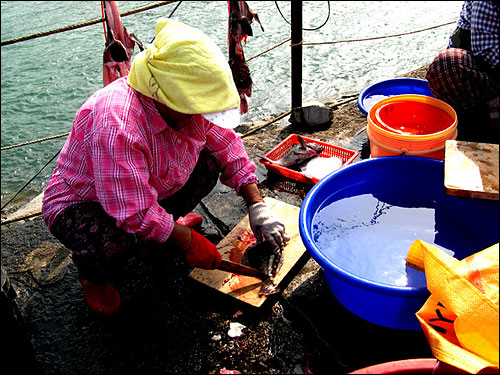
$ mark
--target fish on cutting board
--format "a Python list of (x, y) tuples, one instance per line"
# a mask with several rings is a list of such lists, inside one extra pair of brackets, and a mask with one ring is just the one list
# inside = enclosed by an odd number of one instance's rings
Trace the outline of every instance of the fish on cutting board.
[[(278, 217), (282, 218), (290, 239), (283, 248), (280, 261), (274, 262), (276, 275), (265, 280), (253, 277), (243, 276), (235, 273), (218, 270), (207, 270), (195, 268), (188, 276), (200, 282), (213, 289), (254, 307), (259, 307), (263, 305), (272, 291), (279, 293), (277, 285), (282, 289), (291, 280), (290, 276), (299, 270), (296, 265), (305, 261), (307, 252), (303, 244), (299, 233), (298, 222), (300, 207), (283, 202), (266, 196), (264, 200)], [(242, 258), (247, 250), (257, 242), (250, 226), (248, 216), (245, 216), (219, 243), (217, 247), (223, 259), (242, 264)], [(246, 257), (254, 253), (248, 253)]]
[(292, 169), (299, 170), (303, 164), (319, 155), (324, 149), (324, 147), (317, 143), (307, 142), (300, 135), (296, 137), (299, 144), (293, 144), (289, 151), (282, 157), (276, 160), (273, 160), (265, 156), (261, 156), (262, 159), (273, 164)]
[(283, 253), (282, 249), (272, 249), (267, 243), (263, 242), (261, 243), (256, 243), (249, 247), (247, 249), (243, 255), (241, 260), (241, 264), (263, 271), (270, 278), (264, 280), (259, 291), (259, 297), (266, 296), (280, 292), (278, 286), (274, 283), (273, 279), (280, 270), (283, 263)]
[(267, 276), (273, 276), (277, 274), (283, 262), (281, 249), (273, 250), (265, 241), (260, 243), (255, 243), (246, 249), (241, 260), (241, 264), (263, 271)]

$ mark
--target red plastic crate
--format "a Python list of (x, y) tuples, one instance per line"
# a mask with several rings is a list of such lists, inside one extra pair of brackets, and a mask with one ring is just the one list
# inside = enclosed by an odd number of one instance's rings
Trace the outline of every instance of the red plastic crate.
[[(309, 143), (315, 143), (324, 147), (324, 150), (317, 156), (322, 157), (339, 157), (343, 162), (342, 167), (351, 163), (357, 157), (359, 152), (330, 144), (301, 135), (302, 138)], [(266, 169), (271, 172), (277, 173), (285, 177), (289, 178), (312, 185), (316, 184), (320, 180), (316, 178), (311, 178), (304, 175), (301, 172), (277, 165), (260, 158), (260, 162), (265, 165)], [(297, 134), (290, 134), (286, 139), (281, 142), (264, 156), (272, 160), (278, 160), (284, 156), (293, 146), (295, 144), (299, 145)]]

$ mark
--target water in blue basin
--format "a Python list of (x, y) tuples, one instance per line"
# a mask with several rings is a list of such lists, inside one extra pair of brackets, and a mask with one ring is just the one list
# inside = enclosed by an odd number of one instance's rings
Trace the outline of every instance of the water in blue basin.
[[(441, 219), (436, 223), (435, 209), (431, 202), (424, 207), (420, 204), (410, 205), (406, 196), (404, 206), (397, 206), (397, 199), (391, 198), (390, 204), (368, 193), (341, 199), (324, 205), (314, 216), (312, 222), (312, 237), (319, 251), (344, 270), (367, 280), (400, 287), (426, 287), (425, 274), (406, 266), (406, 256), (412, 243), (417, 239), (433, 244), (453, 256), (452, 250), (440, 245), (435, 236), (440, 232), (452, 230), (454, 225), (452, 218)], [(458, 242), (468, 240), (462, 237), (454, 240)]]

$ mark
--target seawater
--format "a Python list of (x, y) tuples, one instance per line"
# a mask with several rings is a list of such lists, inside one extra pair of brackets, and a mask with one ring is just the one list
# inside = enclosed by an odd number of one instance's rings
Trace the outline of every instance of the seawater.
[[(3, 147), (70, 132), (76, 111), (93, 92), (102, 87), (102, 64), (104, 44), (104, 26), (100, 23), (94, 25), (1, 47), (1, 62), (1, 143)], [(456, 28), (454, 24), (410, 35), (360, 42), (329, 44), (303, 47), (303, 73), (302, 92), (303, 102), (358, 91), (380, 80), (393, 78), (430, 63), (439, 50), (445, 48), (450, 34)], [(429, 2), (425, 1), (330, 1), (331, 13), (327, 24), (318, 31), (303, 31), (304, 42), (319, 42), (366, 38), (407, 32), (458, 20), (462, 1)], [(1, 41), (7, 40), (100, 18), (101, 6), (99, 1), (31, 1), (1, 1)], [(249, 103), (249, 112), (242, 117), (242, 123), (289, 111), (291, 102), (290, 45), (286, 43), (281, 46), (248, 62), (253, 81), (253, 93)], [(2, 204), (35, 175), (62, 147), (65, 137), (4, 151), (1, 156), (1, 198)], [(227, 30), (228, 14), (226, 1), (183, 1), (172, 17), (198, 28), (214, 39), (227, 56)], [(290, 25), (280, 16), (274, 1), (248, 1), (249, 5), (259, 16), (265, 31), (256, 23), (252, 24), (253, 34), (243, 47), (247, 59), (289, 38), (291, 33)], [(156, 19), (168, 16), (177, 4), (175, 3), (121, 18), (125, 27), (146, 44), (153, 39)], [(322, 24), (328, 16), (326, 1), (303, 1), (303, 28), (313, 28)], [(54, 159), (26, 189), (25, 198), (39, 194), (56, 165)], [(149, 1), (117, 1), (121, 13), (154, 3)], [(290, 1), (277, 1), (285, 18), (290, 21)]]
[(454, 252), (435, 243), (435, 236), (437, 232), (435, 218), (435, 210), (432, 206), (422, 207), (416, 205), (412, 207), (388, 203), (378, 199), (371, 194), (364, 194), (338, 200), (327, 204), (314, 215), (312, 222), (312, 235), (317, 248), (336, 265), (344, 270), (367, 280), (384, 284), (402, 287), (422, 287), (426, 286), (425, 273), (406, 266), (406, 256), (411, 245), (415, 240), (419, 239), (434, 245), (451, 255)]

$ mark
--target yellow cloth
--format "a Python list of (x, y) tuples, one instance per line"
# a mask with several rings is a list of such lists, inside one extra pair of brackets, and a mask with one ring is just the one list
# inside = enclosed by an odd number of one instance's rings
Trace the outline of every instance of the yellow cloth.
[(164, 104), (175, 111), (187, 114), (200, 114), (217, 112), (240, 106), (240, 99), (229, 65), (220, 49), (210, 38), (200, 31), (175, 20), (161, 18), (157, 21), (155, 42), (134, 57), (128, 79), (128, 83), (131, 87), (145, 95)]
[(422, 259), (427, 281), (427, 287), (432, 294), (416, 315), (427, 338), (434, 356), (439, 360), (471, 373), (476, 373), (486, 368), (498, 369), (499, 365), (499, 243), (459, 261), (436, 247), (418, 239), (412, 245), (410, 251), (414, 256), (414, 260), (418, 258)]

